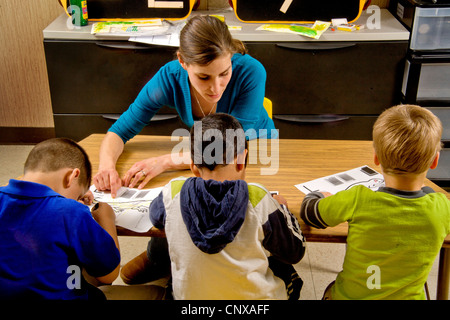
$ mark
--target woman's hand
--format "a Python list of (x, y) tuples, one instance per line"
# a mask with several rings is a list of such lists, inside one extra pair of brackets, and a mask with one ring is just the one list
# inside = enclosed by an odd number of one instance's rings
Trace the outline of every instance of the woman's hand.
[(138, 187), (141, 190), (151, 179), (168, 170), (183, 170), (188, 169), (191, 161), (190, 152), (185, 152), (178, 154), (168, 154), (143, 160), (136, 163), (128, 170), (123, 179), (123, 185), (132, 188), (141, 181)]
[(118, 173), (115, 169), (100, 169), (97, 174), (93, 178), (94, 184), (99, 191), (111, 190), (111, 195), (114, 199), (116, 196), (118, 191), (122, 185), (122, 181)]
[(140, 182), (138, 188), (141, 189), (153, 178), (157, 176), (168, 169), (169, 166), (170, 154), (161, 156), (150, 158), (137, 162), (128, 170), (123, 179), (124, 186), (132, 188)]
[(118, 135), (112, 132), (108, 132), (102, 142), (99, 155), (99, 169), (97, 174), (93, 178), (94, 184), (99, 191), (111, 190), (111, 196), (115, 198), (119, 189), (122, 185), (122, 181), (115, 167), (116, 167), (117, 160), (123, 151), (124, 143)]

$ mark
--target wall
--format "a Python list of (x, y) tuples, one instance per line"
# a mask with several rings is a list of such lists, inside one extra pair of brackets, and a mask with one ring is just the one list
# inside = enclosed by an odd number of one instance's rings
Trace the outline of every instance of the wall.
[(0, 127), (53, 127), (53, 121), (43, 45), (43, 37), (42, 30), (63, 11), (56, 0), (23, 1), (15, 0), (0, 0), (0, 41), (1, 45), (0, 54)]

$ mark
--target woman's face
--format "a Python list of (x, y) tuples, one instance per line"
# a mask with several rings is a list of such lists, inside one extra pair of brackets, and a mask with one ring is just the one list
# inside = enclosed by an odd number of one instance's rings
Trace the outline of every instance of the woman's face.
[(191, 84), (198, 94), (198, 98), (202, 97), (207, 103), (216, 103), (219, 101), (231, 78), (232, 72), (231, 54), (226, 54), (217, 58), (207, 65), (189, 64), (185, 64), (179, 56), (179, 60), (184, 69), (187, 70), (189, 78)]

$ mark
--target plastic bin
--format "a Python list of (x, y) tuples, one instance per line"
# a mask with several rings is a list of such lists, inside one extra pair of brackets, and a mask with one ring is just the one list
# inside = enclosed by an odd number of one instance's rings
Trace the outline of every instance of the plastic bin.
[(410, 48), (413, 50), (433, 50), (450, 49), (450, 7), (446, 8), (424, 8), (416, 7), (412, 33), (411, 35)]

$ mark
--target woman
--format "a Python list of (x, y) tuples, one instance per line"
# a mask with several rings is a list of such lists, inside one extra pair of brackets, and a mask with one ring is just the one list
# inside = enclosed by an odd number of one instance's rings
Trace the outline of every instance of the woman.
[[(179, 164), (173, 162), (170, 154), (137, 162), (129, 169), (122, 180), (116, 170), (116, 163), (127, 141), (139, 133), (161, 107), (168, 106), (176, 109), (182, 121), (190, 127), (199, 119), (209, 114), (218, 112), (231, 114), (239, 120), (245, 130), (255, 129), (256, 134), (265, 134), (263, 138), (276, 138), (271, 135), (271, 129), (275, 129), (274, 124), (263, 107), (266, 75), (265, 69), (258, 61), (246, 54), (246, 48), (242, 42), (232, 37), (225, 23), (214, 17), (208, 16), (195, 16), (189, 20), (180, 33), (180, 45), (177, 55), (178, 59), (168, 63), (145, 85), (134, 102), (109, 130), (101, 144), (99, 170), (93, 179), (98, 190), (110, 190), (113, 198), (122, 185), (133, 187), (142, 179), (138, 188), (144, 187), (150, 179), (167, 170), (188, 169), (190, 161), (189, 154), (185, 153), (186, 160)], [(249, 136), (250, 140), (258, 136)]]

